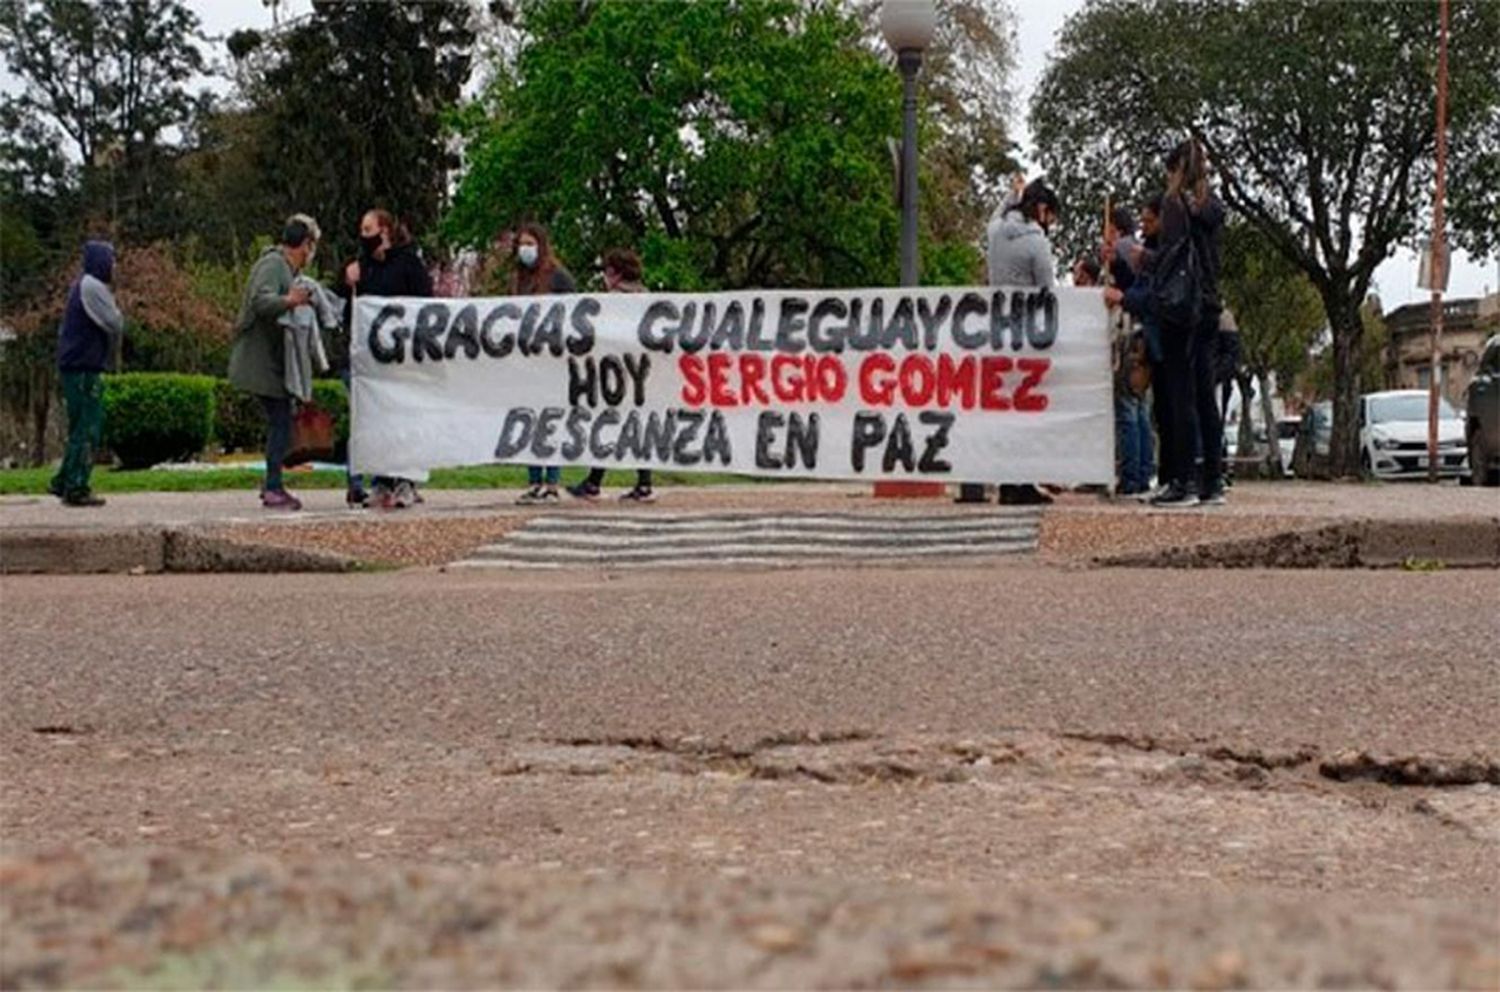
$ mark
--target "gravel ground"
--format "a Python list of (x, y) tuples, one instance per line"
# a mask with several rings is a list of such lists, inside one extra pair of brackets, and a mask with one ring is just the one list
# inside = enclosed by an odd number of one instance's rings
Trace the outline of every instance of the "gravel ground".
[(835, 881), (573, 875), (381, 867), (324, 859), (280, 860), (141, 851), (122, 854), (61, 855), (0, 861), (0, 878), (10, 895), (0, 907), (4, 987), (331, 988), (873, 988), (1410, 988), (1488, 989), (1500, 982), (1496, 928), (1468, 905), (1438, 902), (1392, 906), (1328, 894), (1307, 898), (1208, 891), (1170, 901), (1139, 891), (1098, 894), (1085, 901), (1052, 888), (998, 892), (975, 888), (939, 891)]

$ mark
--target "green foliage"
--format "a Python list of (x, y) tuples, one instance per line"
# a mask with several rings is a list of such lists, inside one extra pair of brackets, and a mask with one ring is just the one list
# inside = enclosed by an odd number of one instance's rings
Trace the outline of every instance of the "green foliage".
[(1240, 333), (1243, 366), (1256, 377), (1274, 374), (1283, 388), (1289, 387), (1307, 365), (1309, 352), (1319, 331), (1327, 324), (1322, 301), (1304, 273), (1279, 254), (1260, 231), (1243, 223), (1232, 224), (1224, 234), (1220, 288), (1225, 303), (1234, 314)]
[[(244, 192), (265, 205), (262, 223), (272, 223), (296, 210), (311, 212), (323, 228), (325, 262), (353, 256), (360, 215), (374, 207), (384, 207), (407, 219), (419, 238), (436, 224), (453, 162), (444, 142), (447, 109), (458, 103), (469, 75), (474, 42), (471, 5), (463, 0), (426, 0), (420, 3), (354, 3), (314, 0), (310, 17), (274, 37), (236, 36), (235, 48), (242, 73), (246, 110), (216, 122), (220, 158), (199, 164), (219, 175), (209, 186), (248, 176), (253, 184)], [(235, 236), (248, 236), (242, 225)]]
[(224, 451), (252, 451), (260, 449), (264, 444), (266, 425), (264, 412), (257, 397), (234, 387), (227, 379), (217, 379), (215, 383), (215, 404), (213, 442)]
[(161, 462), (192, 458), (204, 450), (213, 435), (215, 406), (215, 380), (206, 376), (152, 373), (132, 373), (105, 377), (104, 401), (105, 415), (104, 443), (127, 469), (146, 468)]
[[(1437, 42), (1436, 8), (1426, 3), (1331, 3), (1320, 0), (1193, 0), (1096, 0), (1064, 25), (1057, 57), (1044, 76), (1030, 107), (1034, 136), (1069, 214), (1084, 221), (1069, 233), (1074, 244), (1087, 244), (1106, 189), (1142, 194), (1161, 185), (1163, 153), (1190, 134), (1202, 142), (1214, 166), (1222, 198), (1309, 279), (1323, 301), (1332, 336), (1335, 373), (1333, 469), (1347, 475), (1357, 466), (1356, 406), (1364, 325), (1358, 314), (1377, 266), (1400, 245), (1423, 233), (1423, 215), (1430, 209), (1434, 161), (1433, 82)], [(1496, 175), (1500, 175), (1500, 4), (1470, 0), (1452, 3), (1450, 113), (1452, 219), (1458, 243), (1480, 250), (1497, 243)]]
[(889, 284), (896, 275), (898, 225), (886, 138), (900, 133), (899, 77), (862, 44), (860, 22), (836, 5), (757, 0), (734, 3), (559, 3), (525, 0), (520, 5), (521, 44), (513, 66), (503, 66), (485, 96), (487, 115), (467, 114), (469, 170), (457, 191), (445, 231), (458, 242), (485, 246), (499, 229), (529, 217), (549, 223), (563, 261), (583, 270), (607, 247), (625, 243), (642, 249), (649, 285), (677, 288)]
[(313, 383), (313, 403), (333, 416), (335, 423), (336, 442), (341, 453), (349, 440), (350, 420), (348, 392), (342, 381), (334, 379), (319, 379)]

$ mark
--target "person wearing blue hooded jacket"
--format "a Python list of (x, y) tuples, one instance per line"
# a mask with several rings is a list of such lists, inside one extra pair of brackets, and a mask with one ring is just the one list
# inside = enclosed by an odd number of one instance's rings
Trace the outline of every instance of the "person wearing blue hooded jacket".
[(48, 489), (68, 506), (81, 507), (103, 506), (105, 500), (92, 493), (90, 480), (95, 450), (101, 442), (103, 419), (103, 375), (117, 340), (124, 334), (124, 321), (111, 290), (115, 257), (114, 249), (108, 242), (91, 240), (83, 246), (83, 272), (70, 289), (59, 333), (57, 357), (69, 426), (64, 458)]

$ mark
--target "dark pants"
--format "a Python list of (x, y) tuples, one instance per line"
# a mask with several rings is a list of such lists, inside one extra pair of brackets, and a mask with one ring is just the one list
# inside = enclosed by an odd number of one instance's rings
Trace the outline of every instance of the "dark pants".
[[(363, 476), (352, 471), (352, 460), (346, 450), (346, 489), (351, 493), (363, 491)], [(346, 395), (352, 395), (351, 374), (350, 369), (346, 368), (339, 373), (346, 390)]]
[(544, 476), (547, 485), (555, 486), (560, 480), (560, 467), (556, 466), (527, 466), (529, 485), (535, 486), (543, 484)]
[(1135, 395), (1126, 388), (1117, 387), (1115, 408), (1117, 471), (1120, 493), (1128, 495), (1147, 491), (1154, 468), (1153, 447), (1150, 423), (1144, 398)]
[(95, 450), (101, 442), (103, 415), (103, 384), (100, 372), (63, 371), (61, 377), (69, 427), (64, 459), (50, 486), (52, 492), (62, 498), (81, 497), (90, 494), (90, 479)]
[(1209, 492), (1223, 485), (1223, 423), (1215, 387), (1221, 374), (1218, 350), (1220, 310), (1207, 307), (1194, 337), (1192, 363), (1194, 386), (1193, 390), (1198, 443), (1201, 465), (1198, 480), (1202, 492)]
[(291, 444), (292, 417), (290, 397), (271, 398), (262, 396), (260, 399), (268, 421), (264, 491), (277, 492), (283, 490), (282, 470)]
[(1195, 462), (1199, 427), (1198, 423), (1194, 353), (1195, 332), (1190, 328), (1169, 326), (1162, 329), (1162, 360), (1159, 377), (1155, 384), (1159, 394), (1159, 408), (1166, 428), (1162, 437), (1161, 478), (1166, 482), (1197, 491)]
[[(585, 479), (585, 484), (597, 487), (602, 486), (606, 473), (606, 469), (602, 467), (593, 467)], [(637, 488), (644, 489), (652, 489), (652, 471), (640, 468), (637, 472)]]

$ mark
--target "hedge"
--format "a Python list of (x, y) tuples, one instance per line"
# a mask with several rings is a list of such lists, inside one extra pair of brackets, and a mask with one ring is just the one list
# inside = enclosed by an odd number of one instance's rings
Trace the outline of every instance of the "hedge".
[(129, 373), (106, 376), (104, 382), (104, 442), (126, 469), (148, 468), (161, 462), (191, 459), (204, 450), (214, 433), (216, 380), (207, 376), (165, 373)]
[[(126, 469), (148, 468), (161, 462), (192, 459), (211, 446), (227, 451), (258, 451), (265, 441), (265, 415), (258, 398), (233, 387), (227, 380), (204, 376), (164, 373), (132, 373), (105, 376), (105, 443)], [(343, 458), (349, 431), (348, 393), (340, 380), (315, 380), (313, 401), (334, 416), (339, 458)]]

